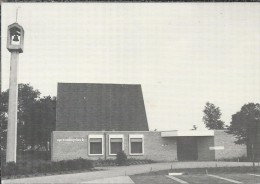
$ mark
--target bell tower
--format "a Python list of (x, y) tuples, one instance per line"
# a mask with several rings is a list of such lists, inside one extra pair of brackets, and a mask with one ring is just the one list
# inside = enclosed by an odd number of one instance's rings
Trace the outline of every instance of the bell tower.
[(7, 139), (7, 143), (6, 162), (16, 162), (17, 137), (17, 119), (18, 97), (18, 85), (17, 81), (18, 69), (18, 64), (19, 54), (23, 52), (24, 38), (24, 31), (22, 25), (21, 27), (18, 23), (14, 23), (8, 26), (7, 37), (7, 48), (11, 53), (10, 68), (9, 89), (8, 115), (8, 120)]

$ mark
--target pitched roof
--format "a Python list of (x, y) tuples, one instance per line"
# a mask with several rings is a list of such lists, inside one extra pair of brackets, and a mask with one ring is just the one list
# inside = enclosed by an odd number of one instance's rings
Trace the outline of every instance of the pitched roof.
[(109, 131), (109, 130), (122, 131), (148, 131), (148, 125), (146, 115), (141, 87), (141, 85), (117, 84), (100, 84), (78, 83), (59, 83), (58, 86), (56, 120), (56, 131), (100, 131), (104, 130)]

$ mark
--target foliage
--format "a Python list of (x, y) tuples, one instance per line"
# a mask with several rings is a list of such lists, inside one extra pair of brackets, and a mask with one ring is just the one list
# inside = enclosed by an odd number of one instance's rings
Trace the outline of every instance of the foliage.
[(203, 121), (206, 126), (206, 128), (213, 130), (219, 130), (224, 129), (224, 122), (220, 120), (222, 114), (218, 106), (217, 108), (214, 104), (207, 102), (205, 107), (203, 111), (204, 112)]
[(197, 125), (193, 125), (193, 128), (190, 130), (197, 130), (198, 129)]
[(218, 160), (218, 161), (231, 162), (248, 162), (251, 160), (247, 158), (249, 157), (245, 156), (243, 156), (239, 157), (227, 158)]
[[(114, 166), (118, 165), (118, 164), (117, 160), (112, 159), (108, 159), (102, 160), (104, 159), (97, 159), (99, 160), (94, 160), (93, 162), (94, 166), (98, 167), (103, 166), (101, 167), (108, 166)], [(128, 158), (125, 163), (125, 165), (131, 165), (148, 164), (153, 163), (155, 162), (149, 159), (140, 159)]]
[(16, 175), (18, 172), (18, 168), (14, 162), (11, 162), (7, 163), (7, 164), (3, 166), (2, 171), (2, 173), (1, 173), (3, 177), (5, 174), (6, 173), (8, 173), (8, 175)]
[(149, 164), (154, 163), (156, 162), (150, 159), (142, 159), (128, 158), (126, 162), (127, 162), (127, 165), (137, 165), (141, 164), (141, 165), (145, 164)]
[(100, 166), (98, 167), (103, 166), (115, 166), (116, 164), (115, 160), (113, 159), (97, 159), (99, 160), (94, 160), (93, 164), (95, 165), (93, 166)]
[(127, 161), (127, 157), (124, 151), (121, 151), (117, 153), (116, 158), (116, 163), (121, 166), (122, 165), (126, 165)]
[[(50, 142), (51, 133), (54, 129), (55, 124), (56, 108), (56, 99), (49, 96), (40, 98), (40, 92), (28, 84), (18, 84), (18, 115), (17, 136), (18, 150), (23, 150), (28, 148), (43, 147), (48, 151), (48, 142)], [(5, 90), (0, 97), (0, 104), (1, 110), (0, 114), (1, 124), (1, 150), (6, 149), (6, 139), (8, 112), (8, 96), (9, 90)]]
[(56, 105), (56, 99), (49, 96), (48, 97), (44, 97), (34, 102), (33, 107), (30, 111), (29, 118), (31, 119), (26, 122), (21, 130), (22, 134), (23, 135), (26, 142), (26, 145), (31, 147), (32, 148), (36, 146), (45, 147), (47, 151), (48, 149), (48, 142), (50, 142), (51, 134), (51, 133), (55, 128), (55, 123), (56, 109), (55, 111)]
[(40, 162), (30, 162), (26, 161), (14, 163), (15, 162), (9, 162), (5, 164), (2, 165), (2, 176), (3, 176), (26, 175), (36, 173), (52, 173), (56, 172), (67, 171), (91, 169), (93, 168), (93, 164), (92, 161), (80, 158), (78, 159), (70, 160), (66, 160), (55, 162), (44, 161)]
[(7, 133), (7, 114), (8, 104), (7, 106), (8, 99), (7, 92), (3, 92), (2, 94), (1, 92), (0, 101), (0, 126), (1, 126), (0, 130), (0, 134), (1, 150), (5, 149), (6, 145)]
[(233, 115), (232, 116), (232, 120), (229, 127), (227, 132), (236, 136), (237, 140), (235, 143), (240, 144), (252, 144), (256, 142), (257, 131), (259, 131), (260, 127), (260, 105), (259, 103), (253, 104), (255, 103), (249, 103), (244, 105), (243, 105), (240, 111)]

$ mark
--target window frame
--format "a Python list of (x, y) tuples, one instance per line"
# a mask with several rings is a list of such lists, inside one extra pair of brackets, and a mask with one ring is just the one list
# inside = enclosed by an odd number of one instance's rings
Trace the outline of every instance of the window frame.
[[(142, 134), (129, 134), (129, 155), (144, 155), (144, 135)], [(131, 150), (131, 139), (135, 139), (133, 138), (141, 138), (142, 140), (142, 153), (132, 153)]]
[(122, 139), (122, 151), (124, 151), (124, 135), (122, 134), (110, 134), (109, 137), (109, 155), (112, 155), (113, 156), (118, 154), (111, 153), (111, 139), (116, 138)]
[[(104, 135), (96, 134), (90, 134), (88, 137), (88, 155), (91, 156), (97, 156), (104, 155), (104, 150), (103, 152), (104, 148)], [(102, 144), (101, 154), (91, 154), (90, 151), (90, 145), (91, 141), (89, 141), (93, 138), (101, 138), (101, 146)]]

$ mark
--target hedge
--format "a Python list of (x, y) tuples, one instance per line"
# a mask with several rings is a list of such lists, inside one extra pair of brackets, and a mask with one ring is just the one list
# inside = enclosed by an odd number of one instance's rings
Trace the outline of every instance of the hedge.
[[(108, 159), (102, 160), (104, 159), (100, 159), (93, 161), (94, 166), (97, 167), (101, 167), (114, 166), (118, 166), (119, 164), (116, 159)], [(146, 164), (155, 163), (155, 162), (149, 159), (139, 159), (131, 158), (127, 158), (124, 164), (122, 165), (141, 165)]]
[(93, 168), (93, 162), (85, 159), (80, 158), (78, 159), (70, 160), (54, 162), (49, 161), (33, 162), (29, 162), (27, 161), (15, 163), (13, 162), (9, 162), (3, 165), (2, 166), (2, 176), (6, 176), (25, 175), (37, 173), (44, 173), (42, 174), (60, 172), (65, 171), (69, 171), (91, 169)]

